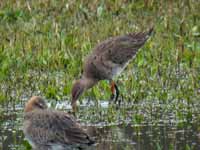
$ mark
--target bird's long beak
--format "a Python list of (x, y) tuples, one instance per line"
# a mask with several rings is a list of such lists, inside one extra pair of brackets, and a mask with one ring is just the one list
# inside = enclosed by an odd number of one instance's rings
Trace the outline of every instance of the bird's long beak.
[(75, 115), (76, 110), (77, 112), (77, 107), (76, 102), (75, 102), (71, 104), (72, 108), (72, 113)]

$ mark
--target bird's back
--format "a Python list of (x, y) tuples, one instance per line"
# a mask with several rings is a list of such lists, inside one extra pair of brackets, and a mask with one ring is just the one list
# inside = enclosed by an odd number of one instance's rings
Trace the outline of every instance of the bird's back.
[(48, 147), (75, 145), (89, 145), (93, 143), (93, 142), (89, 137), (84, 130), (80, 128), (79, 124), (75, 121), (75, 119), (67, 114), (63, 112), (57, 111), (55, 111), (47, 109), (48, 110), (43, 110), (39, 111), (39, 110), (26, 113), (24, 117), (24, 123), (23, 128), (24, 126), (24, 132), (27, 138), (33, 146), (37, 145), (38, 146), (50, 146)]
[(146, 32), (132, 33), (126, 35), (114, 37), (108, 39), (102, 42), (96, 46), (92, 52), (88, 57), (86, 60), (84, 67), (84, 75), (87, 76), (99, 79), (110, 79), (115, 75), (120, 72), (120, 69), (122, 71), (129, 61), (130, 60), (135, 56), (138, 51), (144, 44), (151, 34), (153, 30), (153, 28), (150, 29), (150, 30)]

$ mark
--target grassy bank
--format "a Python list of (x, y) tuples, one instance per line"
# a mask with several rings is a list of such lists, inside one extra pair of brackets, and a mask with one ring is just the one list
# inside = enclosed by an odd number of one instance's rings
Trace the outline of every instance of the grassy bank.
[[(147, 30), (152, 25), (154, 25), (155, 33), (142, 49), (136, 58), (118, 78), (118, 82), (120, 89), (125, 101), (139, 102), (143, 100), (148, 101), (158, 100), (162, 103), (185, 101), (189, 106), (197, 102), (199, 96), (200, 82), (200, 21), (199, 8), (200, 2), (194, 0), (176, 1), (177, 2), (164, 1), (146, 0), (144, 4), (141, 0), (132, 2), (127, 0), (111, 1), (91, 1), (87, 0), (69, 1), (64, 0), (60, 1), (49, 0), (41, 1), (28, 1), (22, 0), (18, 1), (6, 0), (0, 1), (0, 67), (0, 100), (3, 105), (10, 103), (14, 107), (16, 103), (34, 94), (42, 95), (49, 99), (66, 100), (70, 101), (70, 91), (74, 79), (80, 77), (83, 60), (95, 45), (99, 42), (111, 36), (121, 35), (130, 32)], [(107, 82), (102, 82), (86, 94), (81, 98), (108, 99), (109, 95)]]

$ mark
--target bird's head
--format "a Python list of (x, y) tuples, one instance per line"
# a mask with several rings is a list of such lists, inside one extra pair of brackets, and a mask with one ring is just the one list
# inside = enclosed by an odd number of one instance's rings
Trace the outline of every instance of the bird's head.
[(76, 102), (80, 96), (81, 96), (84, 91), (85, 87), (84, 81), (81, 79), (76, 81), (75, 80), (74, 86), (73, 84), (71, 95), (72, 93), (72, 98), (71, 105), (74, 112), (76, 108)]
[(40, 110), (44, 109), (47, 109), (47, 105), (43, 99), (41, 97), (37, 96), (34, 96), (30, 98), (27, 103), (25, 107), (25, 112), (30, 112), (37, 109), (42, 109)]
[(73, 84), (71, 95), (72, 93), (72, 98), (71, 105), (74, 112), (75, 112), (76, 106), (76, 102), (81, 95), (82, 95), (84, 91), (90, 88), (95, 85), (98, 81), (96, 80), (83, 77), (84, 78), (78, 79), (80, 80), (75, 81), (74, 86)]

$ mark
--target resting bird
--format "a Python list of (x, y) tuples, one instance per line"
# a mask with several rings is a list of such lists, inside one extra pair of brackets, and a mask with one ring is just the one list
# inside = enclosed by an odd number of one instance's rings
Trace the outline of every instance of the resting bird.
[(102, 42), (94, 48), (92, 52), (86, 59), (84, 63), (83, 69), (83, 73), (81, 79), (77, 80), (74, 84), (72, 90), (72, 100), (71, 104), (74, 112), (76, 111), (76, 103), (77, 99), (81, 96), (83, 92), (91, 88), (99, 82), (99, 81), (104, 80), (110, 80), (112, 96), (113, 98), (116, 92), (115, 101), (116, 102), (117, 102), (119, 94), (119, 90), (115, 82), (112, 80), (114, 76), (119, 75), (129, 63), (129, 61), (133, 59), (138, 51), (144, 44), (150, 36), (154, 28), (150, 28), (147, 32), (132, 33), (125, 35), (121, 36), (113, 37)]
[(40, 97), (36, 96), (33, 96), (27, 103), (25, 107), (25, 111), (23, 127), (23, 131), (27, 140), (28, 140), (34, 150), (65, 150), (69, 148), (80, 148), (86, 146), (88, 146), (94, 144), (94, 142), (88, 135), (71, 116), (64, 112), (48, 109), (46, 104), (44, 100)]

